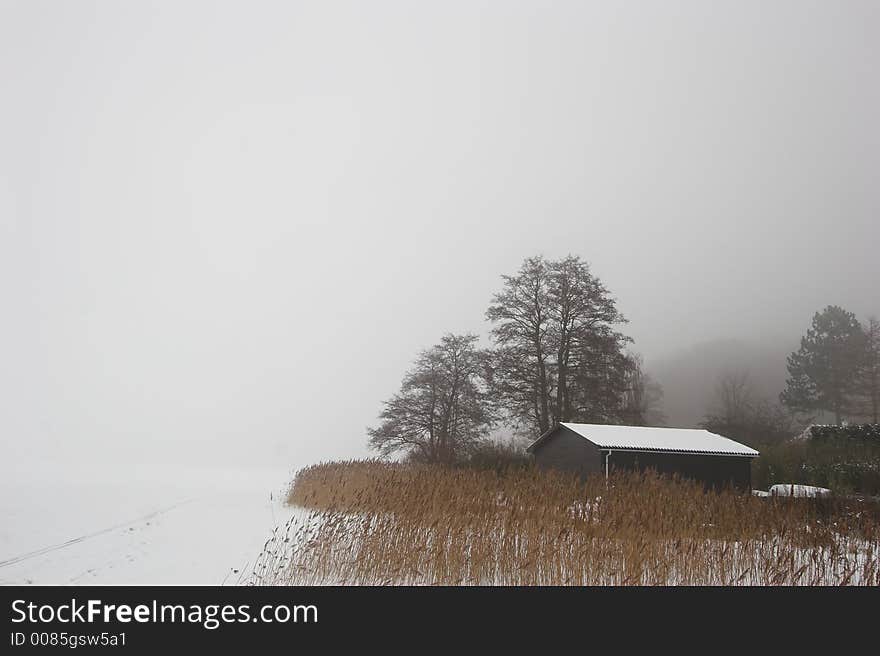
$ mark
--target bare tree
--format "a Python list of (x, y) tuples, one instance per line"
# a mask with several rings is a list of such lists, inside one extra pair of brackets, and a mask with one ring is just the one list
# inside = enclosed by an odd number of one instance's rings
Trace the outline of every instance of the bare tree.
[(646, 425), (655, 426), (665, 424), (666, 418), (662, 410), (663, 388), (644, 369), (643, 357), (637, 353), (627, 355), (627, 363), (626, 386), (622, 401), (623, 407), (623, 419), (627, 425)]
[(611, 330), (610, 325), (624, 321), (602, 283), (592, 275), (587, 264), (574, 256), (569, 256), (561, 260), (547, 263), (549, 278), (548, 294), (549, 336), (555, 350), (555, 359), (551, 367), (555, 389), (555, 399), (552, 405), (554, 421), (568, 421), (575, 416), (575, 394), (572, 388), (572, 378), (579, 377), (583, 382), (583, 367), (588, 364), (584, 355), (597, 349), (603, 353), (623, 354), (620, 347), (627, 339)]
[(517, 274), (503, 277), (504, 289), (494, 296), (486, 315), (493, 324), (492, 334), (496, 345), (491, 370), (492, 387), (499, 404), (515, 422), (532, 431), (545, 432), (556, 422), (592, 418), (610, 421), (619, 412), (625, 366), (623, 347), (630, 339), (612, 329), (615, 324), (626, 323), (608, 291), (579, 257), (571, 256), (552, 262), (539, 256), (526, 259)]
[(715, 405), (714, 414), (722, 419), (727, 425), (744, 425), (752, 409), (754, 401), (754, 395), (749, 380), (749, 374), (745, 371), (725, 371), (720, 375), (715, 388)]
[(701, 426), (709, 430), (753, 446), (764, 446), (779, 443), (791, 437), (796, 431), (794, 417), (780, 404), (757, 398), (751, 385), (748, 372), (744, 371), (726, 371), (721, 374), (715, 387), (714, 401)]
[(380, 425), (368, 431), (371, 447), (384, 456), (403, 451), (429, 462), (451, 462), (461, 457), (486, 434), (492, 421), (483, 385), (484, 354), (475, 348), (476, 336), (446, 334), (440, 343), (420, 354), (413, 368), (404, 378), (400, 391), (384, 404)]
[(550, 320), (548, 295), (549, 275), (547, 263), (541, 256), (526, 259), (516, 276), (503, 276), (504, 290), (494, 296), (493, 303), (487, 311), (487, 319), (498, 324), (491, 330), (498, 348), (492, 371), (496, 391), (501, 403), (507, 406), (519, 420), (532, 423), (541, 433), (550, 427), (550, 384), (548, 374), (549, 359), (553, 350), (548, 333)]

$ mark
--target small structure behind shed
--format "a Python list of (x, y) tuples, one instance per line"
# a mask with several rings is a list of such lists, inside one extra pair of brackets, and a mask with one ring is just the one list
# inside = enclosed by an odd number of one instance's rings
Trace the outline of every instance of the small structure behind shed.
[(676, 475), (703, 483), (706, 487), (718, 489), (728, 486), (745, 491), (751, 489), (751, 460), (759, 455), (758, 451), (728, 438), (700, 429), (688, 429), (568, 423), (561, 423), (545, 433), (527, 448), (539, 467), (560, 469), (573, 472), (585, 477), (589, 475), (607, 476), (612, 471), (640, 471), (652, 469), (663, 475)]

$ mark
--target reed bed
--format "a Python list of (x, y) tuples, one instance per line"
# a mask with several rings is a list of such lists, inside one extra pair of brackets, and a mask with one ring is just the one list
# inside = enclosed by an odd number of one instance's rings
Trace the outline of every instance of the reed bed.
[(644, 474), (616, 475), (607, 482), (597, 477), (584, 481), (561, 473), (524, 469), (497, 472), (368, 461), (322, 463), (299, 471), (291, 486), (288, 501), (303, 511), (271, 535), (245, 583), (253, 584), (648, 585), (880, 585), (880, 506), (875, 502), (845, 498), (814, 499), (758, 498), (732, 491), (706, 492), (696, 484)]

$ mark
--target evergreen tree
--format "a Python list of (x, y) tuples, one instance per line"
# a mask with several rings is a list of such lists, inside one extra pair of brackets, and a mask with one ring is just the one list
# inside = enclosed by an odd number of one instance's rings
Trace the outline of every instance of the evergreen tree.
[(860, 395), (864, 401), (864, 414), (870, 417), (874, 424), (880, 423), (880, 320), (871, 316), (865, 329), (865, 356), (859, 381)]
[(837, 425), (850, 408), (853, 394), (856, 390), (858, 376), (864, 362), (865, 336), (855, 315), (837, 306), (828, 306), (820, 313), (815, 314), (810, 328), (802, 339), (800, 349), (790, 354), (787, 361), (788, 377), (786, 388), (780, 396), (782, 403), (794, 410), (802, 412), (826, 411), (833, 412)]

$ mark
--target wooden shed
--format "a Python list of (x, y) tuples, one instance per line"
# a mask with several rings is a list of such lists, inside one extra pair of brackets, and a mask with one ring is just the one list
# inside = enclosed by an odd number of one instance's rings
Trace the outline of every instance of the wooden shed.
[(577, 473), (582, 476), (595, 475), (607, 476), (612, 471), (642, 471), (650, 468), (662, 474), (679, 476), (701, 482), (707, 487), (717, 489), (727, 486), (746, 491), (751, 489), (751, 460), (759, 455), (758, 451), (728, 438), (700, 429), (689, 429), (567, 423), (561, 423), (542, 435), (527, 448), (539, 467), (560, 469)]

